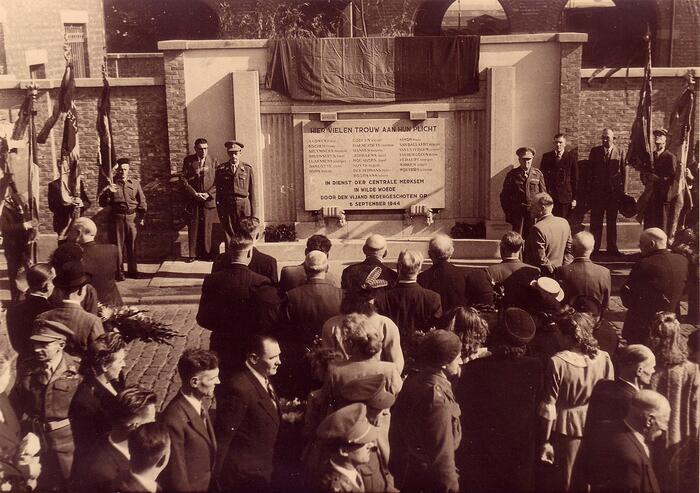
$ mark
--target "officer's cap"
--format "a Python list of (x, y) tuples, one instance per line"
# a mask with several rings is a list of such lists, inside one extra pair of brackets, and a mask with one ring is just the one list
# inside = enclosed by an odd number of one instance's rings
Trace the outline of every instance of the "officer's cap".
[(224, 143), (224, 147), (225, 147), (227, 151), (232, 149), (241, 151), (244, 147), (244, 144), (238, 141), (234, 140), (229, 140)]
[(668, 136), (668, 130), (664, 128), (654, 129), (653, 134), (654, 136), (658, 136), (662, 135), (664, 136)]
[(344, 407), (327, 416), (321, 423), (317, 429), (317, 436), (320, 440), (348, 444), (362, 445), (377, 440), (378, 436), (378, 432), (377, 428), (371, 425), (367, 419), (367, 408), (365, 404), (360, 403), (356, 403)]
[(516, 155), (521, 158), (527, 158), (525, 157), (533, 158), (536, 153), (534, 149), (530, 147), (521, 147), (516, 150)]
[(59, 322), (48, 320), (38, 319), (34, 321), (32, 328), (32, 335), (30, 336), (30, 340), (40, 342), (50, 342), (63, 340), (64, 341), (73, 336), (73, 331), (65, 325)]
[(369, 376), (358, 378), (347, 383), (340, 390), (340, 394), (343, 399), (349, 402), (359, 402), (363, 403), (368, 407), (379, 410), (388, 409), (395, 403), (395, 396), (386, 390), (386, 377), (381, 374), (377, 374)]
[(130, 159), (125, 157), (121, 157), (123, 158), (118, 158), (116, 162), (117, 165), (121, 165), (125, 164), (130, 165)]

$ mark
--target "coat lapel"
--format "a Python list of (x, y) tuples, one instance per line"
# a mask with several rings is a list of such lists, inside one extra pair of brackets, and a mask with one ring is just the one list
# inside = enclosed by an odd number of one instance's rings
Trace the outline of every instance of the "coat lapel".
[(276, 407), (273, 403), (271, 398), (267, 391), (255, 377), (250, 370), (246, 369), (246, 375), (250, 381), (252, 386), (255, 388), (258, 393), (258, 402), (276, 423), (279, 423), (280, 416), (278, 411), (279, 405)]
[[(647, 452), (639, 441), (634, 435), (631, 430), (624, 434), (637, 450), (642, 460), (643, 476), (643, 481), (648, 484), (651, 489), (647, 490), (651, 493), (656, 493), (660, 492), (658, 483), (650, 462), (650, 459)], [(642, 491), (646, 491), (645, 487)]]
[(182, 395), (178, 395), (179, 400), (179, 404), (185, 415), (187, 420), (195, 431), (196, 431), (209, 443), (211, 448), (215, 450), (216, 444), (212, 441), (214, 434), (210, 434), (200, 416), (196, 413), (194, 408), (185, 399)]

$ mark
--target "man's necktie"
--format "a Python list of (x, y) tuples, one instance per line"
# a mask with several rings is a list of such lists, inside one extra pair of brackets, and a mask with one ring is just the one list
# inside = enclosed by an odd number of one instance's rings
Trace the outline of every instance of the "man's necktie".
[(358, 486), (359, 490), (360, 491), (364, 491), (364, 483), (361, 475), (358, 471), (356, 478), (356, 485)]
[(267, 390), (269, 395), (272, 400), (276, 408), (277, 406), (277, 397), (275, 392), (269, 380), (269, 378), (266, 383), (267, 385)]
[(204, 425), (210, 440), (214, 443), (214, 437), (210, 428), (209, 423), (208, 413), (206, 409), (205, 409), (203, 405), (200, 412), (200, 416)]
[(39, 380), (42, 385), (47, 385), (53, 373), (50, 364), (49, 365), (48, 363), (43, 366), (41, 371), (39, 374)]

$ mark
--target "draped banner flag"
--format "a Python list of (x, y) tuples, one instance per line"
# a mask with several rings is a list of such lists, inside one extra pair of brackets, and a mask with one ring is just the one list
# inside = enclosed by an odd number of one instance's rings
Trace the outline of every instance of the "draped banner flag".
[(297, 100), (314, 101), (368, 102), (389, 102), (438, 98), (471, 94), (479, 90), (479, 36), (425, 37), (398, 38), (326, 38), (282, 39), (271, 41), (271, 54), (266, 86)]
[(694, 134), (693, 122), (694, 100), (695, 95), (692, 87), (688, 87), (681, 95), (670, 117), (669, 129), (673, 138), (671, 146), (677, 157), (677, 164), (676, 175), (668, 193), (667, 200), (670, 204), (669, 231), (669, 237), (675, 236), (677, 228), (684, 223), (682, 215), (683, 211), (692, 208), (692, 199), (686, 178), (687, 165), (690, 154), (689, 150), (693, 143), (691, 141)]
[(113, 183), (112, 169), (116, 162), (116, 156), (112, 132), (111, 118), (110, 87), (105, 73), (103, 75), (103, 88), (99, 104), (97, 120), (96, 126), (98, 135), (99, 151), (97, 156), (99, 169), (98, 182), (98, 194), (106, 187)]

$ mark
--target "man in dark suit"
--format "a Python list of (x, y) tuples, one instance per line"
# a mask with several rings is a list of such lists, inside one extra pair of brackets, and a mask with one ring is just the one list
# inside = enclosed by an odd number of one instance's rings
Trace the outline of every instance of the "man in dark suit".
[(540, 166), (549, 192), (554, 201), (553, 215), (560, 217), (567, 218), (572, 208), (576, 206), (576, 195), (578, 188), (578, 166), (576, 152), (566, 150), (566, 137), (561, 133), (554, 135), (554, 143), (555, 149), (543, 154)]
[(95, 240), (97, 233), (97, 226), (91, 218), (81, 217), (73, 222), (68, 232), (67, 239), (80, 245), (83, 250), (81, 260), (86, 272), (91, 275), (90, 284), (95, 288), (99, 303), (110, 306), (122, 306), (123, 302), (116, 281), (119, 271), (119, 255), (116, 246), (111, 244), (98, 244)]
[(651, 390), (641, 390), (630, 399), (628, 412), (624, 420), (611, 421), (602, 425), (593, 433), (584, 436), (574, 468), (572, 480), (572, 491), (659, 493), (660, 489), (649, 456), (649, 448), (652, 442), (667, 429), (671, 407), (665, 397)]
[[(86, 192), (83, 180), (80, 180), (80, 197), (72, 197), (62, 178), (59, 178), (50, 182), (48, 186), (48, 204), (49, 208), (53, 214), (53, 229), (58, 235), (58, 242), (65, 240), (66, 234), (73, 218), (76, 209), (79, 210), (78, 216), (82, 216), (91, 204)], [(71, 202), (66, 202), (67, 198)]]
[(392, 319), (398, 327), (403, 340), (410, 340), (414, 334), (416, 330), (426, 330), (434, 326), (442, 315), (441, 299), (439, 294), (418, 284), (417, 277), (422, 267), (423, 257), (421, 253), (416, 251), (404, 250), (399, 254), (397, 265), (399, 272), (399, 277), (397, 285), (379, 294), (375, 300), (377, 312)]
[(660, 228), (650, 228), (641, 233), (639, 243), (642, 258), (633, 266), (627, 281), (620, 292), (623, 305), (628, 308), (622, 332), (628, 343), (636, 343), (647, 344), (651, 322), (658, 311), (676, 312), (679, 303), (684, 291), (688, 275), (688, 261), (685, 256), (667, 251), (667, 236)]
[(510, 231), (505, 233), (500, 242), (499, 247), (502, 263), (491, 265), (487, 268), (487, 274), (494, 285), (503, 284), (512, 274), (523, 269), (533, 273), (533, 277), (524, 284), (529, 285), (530, 281), (539, 276), (539, 269), (520, 260), (520, 254), (524, 244), (524, 240), (520, 234), (514, 231)]
[(160, 423), (153, 422), (142, 425), (130, 433), (128, 440), (129, 462), (129, 471), (118, 479), (113, 490), (116, 493), (155, 493), (160, 490), (157, 480), (160, 474), (169, 462), (171, 450), (171, 440), (167, 427)]
[(247, 238), (241, 238), (234, 241), (230, 249), (231, 263), (223, 270), (210, 274), (205, 278), (202, 288), (202, 294), (196, 319), (198, 324), (212, 332), (210, 348), (220, 356), (222, 376), (226, 376), (243, 365), (244, 357), (242, 344), (247, 338), (249, 334), (270, 328), (276, 318), (281, 301), (276, 290), (269, 279), (252, 271), (248, 266), (252, 253), (253, 241)]
[(341, 285), (342, 289), (350, 291), (357, 291), (367, 278), (368, 274), (376, 267), (381, 267), (380, 279), (387, 281), (390, 287), (395, 286), (397, 279), (397, 273), (382, 262), (382, 259), (386, 257), (387, 253), (387, 244), (385, 238), (378, 234), (372, 234), (367, 238), (363, 247), (363, 252), (366, 258), (363, 262), (350, 265), (343, 270), (341, 278)]
[(18, 354), (18, 361), (30, 357), (33, 351), (30, 339), (33, 323), (37, 316), (53, 308), (48, 299), (54, 290), (53, 284), (54, 272), (50, 265), (45, 263), (38, 263), (27, 269), (24, 276), (28, 285), (28, 290), (25, 294), (25, 300), (9, 305), (7, 309), (6, 318), (8, 337), (13, 348)]
[(652, 172), (642, 174), (642, 180), (647, 186), (651, 185), (651, 192), (644, 211), (644, 229), (655, 228), (663, 229), (668, 235), (670, 225), (668, 192), (677, 172), (676, 156), (667, 150), (667, 139), (668, 131), (664, 128), (653, 130), (655, 149), (652, 154)]
[(602, 145), (593, 147), (590, 152), (588, 161), (587, 180), (585, 187), (586, 194), (589, 198), (591, 207), (591, 230), (595, 239), (594, 253), (597, 253), (601, 246), (602, 240), (603, 216), (605, 215), (607, 223), (607, 235), (606, 250), (608, 254), (618, 255), (619, 251), (617, 247), (617, 219), (619, 199), (624, 192), (625, 186), (625, 153), (623, 148), (614, 144), (615, 138), (614, 132), (607, 127), (601, 134)]
[[(254, 272), (268, 278), (273, 284), (277, 284), (278, 280), (278, 275), (277, 262), (275, 258), (260, 251), (255, 246), (260, 239), (262, 230), (260, 220), (255, 217), (247, 217), (241, 219), (239, 229), (242, 235), (253, 240), (252, 256), (248, 268)], [(231, 253), (227, 247), (227, 251), (217, 256), (212, 267), (212, 274), (227, 267), (231, 262)]]
[(188, 242), (189, 252), (188, 263), (196, 259), (194, 258), (209, 259), (212, 255), (212, 233), (213, 225), (217, 218), (216, 201), (216, 188), (214, 183), (215, 171), (218, 166), (218, 161), (208, 156), (208, 144), (205, 138), (197, 138), (194, 143), (195, 154), (186, 156), (184, 160), (181, 175), (181, 181), (188, 198), (186, 209), (189, 215), (188, 230)]
[(566, 303), (571, 305), (573, 299), (581, 295), (591, 296), (599, 302), (603, 310), (607, 309), (611, 291), (611, 277), (610, 270), (603, 266), (593, 263), (590, 258), (594, 248), (594, 238), (591, 233), (583, 231), (576, 234), (572, 239), (573, 259), (572, 263), (558, 268), (555, 276), (564, 290)]
[(557, 267), (571, 263), (572, 259), (572, 242), (570, 225), (565, 219), (552, 215), (553, 203), (552, 197), (546, 193), (541, 193), (536, 196), (532, 205), (532, 212), (535, 222), (525, 245), (524, 260), (528, 263), (540, 268), (543, 275), (551, 275)]
[(516, 152), (519, 162), (519, 167), (511, 169), (506, 176), (500, 196), (500, 202), (505, 215), (506, 222), (510, 223), (513, 229), (526, 239), (533, 223), (529, 210), (530, 205), (536, 194), (547, 191), (544, 176), (540, 170), (532, 167), (535, 151), (528, 147), (520, 147)]
[(84, 310), (81, 304), (86, 292), (85, 287), (92, 278), (85, 273), (81, 261), (71, 261), (64, 264), (54, 279), (54, 285), (57, 289), (61, 297), (61, 306), (47, 311), (37, 316), (37, 320), (58, 322), (71, 328), (72, 334), (67, 343), (66, 352), (75, 356), (81, 357), (86, 353), (88, 345), (94, 341), (98, 336), (105, 332), (100, 317)]
[(214, 468), (217, 450), (217, 441), (208, 411), (204, 401), (213, 397), (215, 388), (220, 382), (219, 377), (218, 358), (213, 352), (201, 349), (186, 349), (178, 362), (178, 370), (182, 383), (180, 391), (170, 402), (162, 413), (161, 422), (167, 426), (171, 439), (171, 452), (169, 464), (164, 471), (162, 484), (165, 490), (171, 492), (207, 492), (214, 483), (212, 475)]
[(253, 169), (249, 164), (241, 161), (240, 156), (244, 147), (243, 143), (233, 140), (228, 140), (224, 144), (230, 159), (216, 168), (215, 175), (216, 197), (217, 212), (226, 237), (226, 244), (227, 248), (234, 237), (242, 233), (239, 227), (241, 218), (254, 216), (256, 211), (255, 189)]
[(136, 386), (125, 389), (118, 393), (116, 400), (110, 410), (111, 426), (110, 432), (95, 442), (88, 454), (78, 458), (75, 464), (72, 477), (76, 489), (85, 493), (99, 492), (112, 493), (111, 488), (115, 480), (129, 471), (130, 463), (128, 444), (128, 440), (132, 432), (144, 424), (154, 422), (156, 415), (156, 396), (153, 392)]
[(444, 234), (438, 234), (429, 241), (429, 255), (433, 263), (432, 267), (418, 275), (417, 281), (422, 287), (436, 292), (440, 295), (442, 309), (446, 312), (457, 306), (488, 305), (493, 305), (493, 290), (485, 270), (480, 268), (458, 267), (448, 262), (454, 252), (454, 246), (452, 238)]
[[(279, 289), (282, 293), (287, 292), (296, 287), (306, 282), (306, 274), (303, 261), (300, 265), (286, 266), (281, 269), (280, 278)], [(315, 250), (325, 253), (328, 259), (332, 244), (326, 236), (317, 234), (309, 237), (306, 243), (305, 255)], [(326, 280), (336, 287), (340, 287), (340, 281), (333, 272), (326, 272)]]
[(217, 393), (217, 415), (216, 426), (219, 449), (216, 468), (219, 485), (222, 491), (258, 492), (269, 492), (273, 468), (274, 449), (280, 424), (280, 413), (277, 395), (270, 381), (270, 377), (276, 374), (281, 363), (279, 343), (269, 336), (252, 335), (247, 344), (245, 368), (224, 381)]
[(605, 422), (618, 421), (624, 419), (629, 409), (629, 400), (642, 388), (649, 385), (655, 370), (656, 360), (652, 351), (644, 345), (638, 344), (632, 344), (620, 350), (617, 361), (617, 374), (615, 380), (601, 380), (597, 382), (590, 397), (586, 419), (585, 436), (595, 432), (598, 427)]

